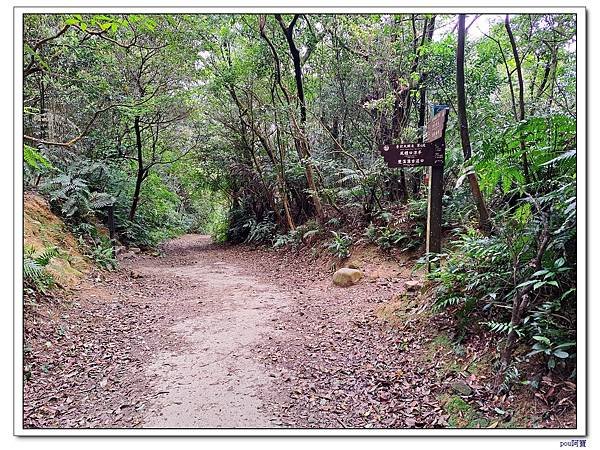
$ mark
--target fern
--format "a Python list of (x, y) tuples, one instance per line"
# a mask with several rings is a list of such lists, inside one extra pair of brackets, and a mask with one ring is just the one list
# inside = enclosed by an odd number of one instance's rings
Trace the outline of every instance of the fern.
[(511, 365), (511, 366), (507, 368), (504, 374), (503, 380), (499, 387), (499, 392), (505, 392), (509, 391), (512, 385), (519, 380), (519, 371), (515, 365)]
[(447, 309), (452, 306), (455, 306), (461, 303), (465, 303), (465, 297), (457, 296), (451, 296), (447, 297), (442, 297), (436, 300), (432, 308), (433, 312), (439, 312), (443, 310)]
[(36, 149), (28, 145), (24, 145), (23, 155), (24, 161), (29, 167), (35, 170), (50, 169), (52, 168), (52, 164)]
[(88, 186), (88, 182), (84, 179), (68, 173), (62, 173), (45, 183), (44, 188), (48, 191), (51, 201), (60, 205), (61, 211), (65, 217), (84, 216), (95, 210), (98, 210), (114, 204), (116, 200), (113, 196), (107, 193), (99, 192), (90, 192)]
[(86, 196), (78, 192), (77, 192), (67, 198), (63, 204), (61, 208), (62, 213), (67, 217), (72, 217), (78, 212), (84, 215), (88, 213), (90, 209), (90, 205), (88, 200)]
[(501, 334), (507, 334), (512, 331), (516, 332), (518, 336), (522, 336), (522, 332), (517, 328), (513, 327), (510, 323), (506, 322), (485, 321), (487, 322), (482, 322), (482, 324), (487, 326), (490, 330), (490, 331)]
[(576, 149), (570, 149), (572, 150), (568, 150), (556, 157), (551, 160), (544, 163), (541, 165), (544, 166), (551, 165), (557, 163), (562, 163), (575, 164), (576, 162)]
[(40, 266), (44, 267), (48, 265), (54, 257), (58, 256), (59, 252), (58, 247), (52, 246), (54, 247), (49, 247), (45, 249), (39, 254), (35, 256), (34, 261)]
[(25, 248), (23, 258), (23, 270), (24, 284), (36, 291), (43, 293), (45, 293), (48, 288), (54, 284), (54, 278), (47, 272), (46, 267), (50, 264), (51, 260), (59, 254), (58, 248), (54, 247), (46, 248), (36, 255), (34, 247), (29, 246)]
[(37, 262), (29, 258), (24, 258), (23, 267), (23, 274), (25, 279), (35, 282), (41, 278), (44, 272), (44, 268), (37, 264)]
[(266, 218), (259, 222), (254, 219), (255, 218), (251, 218), (241, 227), (249, 230), (246, 240), (247, 243), (263, 243), (272, 240), (274, 234), (276, 229), (276, 225), (270, 218)]
[(114, 205), (115, 201), (116, 201), (115, 197), (107, 193), (97, 192), (93, 192), (89, 199), (89, 203), (91, 208), (97, 210), (110, 206)]

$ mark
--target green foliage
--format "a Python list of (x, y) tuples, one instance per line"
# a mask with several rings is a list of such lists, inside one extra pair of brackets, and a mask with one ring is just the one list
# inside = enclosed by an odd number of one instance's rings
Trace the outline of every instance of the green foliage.
[[(403, 228), (397, 228), (392, 222), (392, 214), (387, 212), (381, 212), (377, 217), (380, 223), (383, 221), (384, 225), (378, 226), (371, 222), (362, 235), (369, 241), (385, 251), (389, 251), (393, 248), (399, 248), (403, 251), (409, 251), (419, 247), (423, 243), (424, 227), (418, 222), (410, 226), (409, 230), (405, 225)], [(418, 202), (413, 203), (418, 205)]]
[(327, 244), (327, 249), (336, 257), (340, 259), (347, 259), (350, 255), (350, 248), (352, 244), (352, 239), (349, 235), (345, 233), (332, 231), (333, 239)]
[[(521, 123), (505, 125), (503, 132), (487, 136), (479, 143), (480, 149), (476, 156), (476, 171), (479, 177), (482, 190), (491, 195), (497, 188), (506, 195), (516, 187), (522, 192), (525, 180), (521, 164), (525, 149), (533, 173), (542, 176), (547, 176), (557, 169), (563, 172), (573, 170), (575, 161), (575, 151), (569, 148), (563, 152), (564, 147), (573, 144), (576, 130), (574, 120), (562, 115), (551, 115), (543, 117), (532, 117)], [(520, 146), (523, 140), (524, 147)]]
[(247, 236), (245, 242), (250, 243), (256, 243), (256, 244), (269, 242), (272, 240), (274, 233), (276, 229), (276, 225), (273, 221), (268, 218), (266, 218), (259, 222), (252, 218), (242, 226), (247, 230)]
[(576, 342), (564, 342), (558, 345), (552, 342), (545, 336), (533, 336), (533, 340), (537, 341), (532, 347), (532, 351), (527, 355), (530, 356), (542, 353), (547, 357), (548, 368), (553, 369), (556, 365), (557, 358), (565, 359), (575, 355), (565, 350), (576, 346)]
[(94, 192), (88, 197), (89, 205), (89, 209), (98, 211), (110, 206), (113, 206), (115, 202), (115, 198), (111, 195), (107, 193), (103, 192)]
[(110, 270), (114, 270), (117, 268), (118, 264), (114, 254), (114, 249), (110, 241), (105, 239), (100, 239), (99, 243), (93, 247), (91, 252), (88, 256), (94, 260), (97, 264), (105, 269)]
[(452, 428), (485, 428), (489, 422), (470, 404), (462, 398), (456, 395), (454, 395), (444, 400), (444, 409), (448, 415), (448, 425)]
[(408, 217), (416, 222), (424, 223), (426, 221), (427, 213), (427, 198), (417, 198), (415, 199), (410, 199), (408, 203)]
[(115, 255), (113, 242), (106, 236), (98, 231), (98, 229), (94, 225), (87, 223), (82, 223), (76, 227), (74, 231), (79, 235), (79, 242), (81, 246), (88, 249), (86, 255), (102, 268), (109, 270), (115, 270), (118, 265)]
[(115, 201), (114, 197), (107, 193), (95, 192), (90, 192), (88, 188), (88, 181), (70, 173), (62, 173), (48, 180), (44, 185), (44, 190), (49, 194), (51, 203), (59, 206), (62, 214), (68, 218), (72, 218), (76, 216), (81, 220), (88, 215), (107, 206), (111, 206)]
[(516, 333), (519, 333), (518, 329), (514, 328), (511, 324), (507, 322), (502, 322), (489, 321), (485, 322), (481, 322), (485, 325), (489, 327), (490, 331), (497, 333), (503, 334), (507, 334), (511, 331), (514, 330), (518, 332)]
[[(542, 259), (543, 269), (533, 271), (529, 262), (536, 254), (539, 234), (544, 226), (536, 216), (537, 212), (525, 203), (511, 214), (507, 212), (503, 219), (507, 221), (496, 235), (485, 237), (472, 229), (452, 243), (452, 249), (443, 264), (433, 270), (429, 278), (437, 282), (435, 303), (433, 307), (435, 311), (452, 310), (457, 316), (462, 332), (473, 323), (473, 312), (482, 318), (481, 323), (494, 332), (506, 335), (513, 330), (522, 338), (532, 342), (532, 356), (539, 353), (545, 355), (551, 368), (556, 365), (554, 349), (559, 348), (559, 355), (564, 355), (561, 345), (568, 343), (570, 347), (574, 337), (574, 323), (567, 318), (574, 312), (575, 289), (573, 268), (567, 265), (567, 259), (559, 254), (569, 251), (571, 233), (559, 217), (552, 221), (552, 240)], [(530, 308), (525, 312), (521, 323), (516, 326), (510, 323), (510, 312), (513, 302), (525, 288), (530, 288)], [(551, 199), (546, 196), (539, 197), (557, 214), (566, 212), (563, 205), (553, 203), (557, 196), (551, 193)]]
[(38, 150), (28, 145), (24, 145), (23, 155), (26, 166), (31, 170), (39, 172), (43, 171), (45, 169), (51, 169), (52, 165)]
[(227, 209), (222, 205), (218, 205), (221, 207), (214, 208), (212, 212), (207, 217), (200, 231), (206, 232), (211, 235), (214, 242), (221, 243), (227, 239), (227, 235), (229, 224), (227, 220)]
[(286, 246), (290, 246), (294, 249), (298, 249), (301, 245), (313, 236), (321, 232), (321, 229), (317, 223), (313, 221), (310, 221), (290, 231), (286, 234), (278, 234), (273, 240), (273, 248), (281, 248)]
[[(299, 247), (321, 229), (308, 224), (314, 219), (323, 219), (324, 228), (337, 230), (326, 247), (339, 258), (348, 257), (352, 241), (343, 229), (364, 229), (364, 238), (385, 250), (409, 251), (423, 245), (427, 200), (423, 168), (388, 169), (376, 149), (381, 142), (413, 142), (424, 137), (420, 123), (429, 119), (431, 104), (456, 105), (456, 40), (453, 15), (299, 15), (292, 36), (303, 56), (302, 75), (305, 108), (301, 108), (287, 40), (273, 15), (265, 15), (262, 36), (252, 15), (132, 14), (26, 14), (24, 21), (24, 134), (67, 145), (24, 146), (25, 188), (40, 189), (50, 197), (52, 206), (72, 224), (87, 224), (95, 216), (108, 223), (108, 207), (113, 207), (118, 240), (145, 247), (187, 232), (210, 233), (216, 241)], [(575, 15), (574, 14), (510, 15), (523, 69), (525, 120), (519, 120), (516, 65), (501, 18), (479, 17), (490, 22), (488, 35), (469, 36), (466, 48), (466, 90), (472, 158), (464, 162), (456, 114), (450, 114), (446, 139), (443, 228), (452, 241), (447, 253), (433, 257), (439, 264), (430, 277), (436, 285), (435, 312), (456, 314), (460, 335), (481, 324), (503, 337), (518, 332), (520, 341), (539, 346), (531, 357), (555, 358), (557, 365), (573, 361), (553, 354), (559, 345), (574, 342), (576, 279), (576, 92)], [(475, 173), (490, 212), (492, 228), (488, 236), (473, 230), (479, 219), (467, 177)], [(512, 308), (525, 290), (529, 300), (519, 324), (511, 324)], [(91, 245), (100, 264), (110, 265), (108, 244), (99, 242)], [(535, 259), (546, 227), (550, 231), (539, 262)], [(322, 203), (325, 217), (317, 217), (316, 198)], [(427, 24), (437, 30), (432, 39), (426, 35)], [(532, 336), (548, 338), (547, 345)], [(136, 180), (142, 184), (136, 197)], [(401, 107), (410, 98), (410, 108)]]
[(164, 240), (178, 236), (198, 225), (182, 210), (180, 197), (172, 191), (159, 174), (150, 174), (142, 187), (140, 196), (143, 200), (139, 202), (134, 221), (130, 221), (129, 216), (134, 187), (132, 180), (126, 177), (126, 173), (120, 172), (113, 182), (119, 190), (114, 207), (115, 221), (118, 226), (119, 238), (127, 243), (141, 247), (152, 247)]
[(36, 253), (34, 248), (30, 246), (24, 248), (23, 265), (23, 272), (25, 288), (34, 291), (44, 293), (54, 284), (54, 278), (47, 272), (46, 268), (55, 257), (59, 255), (58, 247), (50, 247), (46, 248), (40, 252)]
[(373, 236), (373, 233), (375, 233), (375, 242), (378, 246), (384, 250), (388, 250), (393, 247), (397, 247), (409, 239), (409, 237), (404, 231), (396, 229), (392, 229), (387, 227), (380, 227), (376, 228), (374, 232), (368, 228), (366, 232), (367, 237)]

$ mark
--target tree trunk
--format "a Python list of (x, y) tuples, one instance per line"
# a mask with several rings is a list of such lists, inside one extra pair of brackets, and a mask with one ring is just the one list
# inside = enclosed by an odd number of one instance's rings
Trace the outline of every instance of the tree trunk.
[[(508, 13), (505, 17), (505, 27), (510, 41), (516, 69), (519, 88), (519, 121), (523, 121), (525, 117), (524, 84), (520, 59), (510, 24)], [(530, 176), (525, 143), (522, 134), (520, 137), (520, 145), (522, 156), (521, 155), (525, 181), (528, 185), (530, 181)]]
[(145, 172), (143, 164), (142, 139), (140, 125), (140, 117), (136, 116), (134, 120), (134, 127), (136, 139), (137, 161), (138, 169), (137, 167), (136, 183), (129, 214), (129, 221), (133, 221), (139, 202), (141, 186), (145, 178)]
[[(462, 148), (465, 162), (471, 158), (472, 153), (471, 149), (466, 108), (464, 65), (465, 29), (465, 14), (460, 14), (458, 20), (458, 41), (456, 57), (457, 69), (457, 73), (456, 77), (457, 83), (457, 93), (458, 115)], [(472, 170), (468, 177), (472, 194), (474, 198), (479, 215), (479, 224), (482, 231), (489, 232), (490, 228), (489, 216), (482, 193), (480, 189), (476, 174)]]
[(318, 223), (324, 223), (324, 214), (322, 204), (318, 192), (311, 162), (308, 159), (310, 155), (308, 140), (306, 133), (306, 106), (303, 87), (301, 62), (300, 53), (294, 42), (293, 35), (294, 26), (300, 15), (295, 15), (289, 26), (286, 27), (281, 16), (277, 13), (275, 16), (281, 27), (287, 41), (294, 67), (294, 75), (300, 109), (300, 120), (299, 129), (301, 135), (298, 144), (298, 151), (304, 167), (308, 186), (315, 211), (315, 215)]
[[(533, 283), (521, 288), (516, 288), (513, 300), (511, 315), (510, 328), (505, 345), (500, 358), (500, 366), (496, 380), (496, 386), (499, 386), (507, 370), (511, 363), (513, 352), (517, 342), (518, 335), (516, 330), (522, 323), (524, 316), (530, 309), (532, 305), (532, 292), (534, 287)], [(537, 214), (541, 221), (541, 228), (537, 237), (537, 246), (536, 255), (527, 265), (537, 271), (542, 270), (542, 260), (550, 242), (550, 218), (549, 213), (545, 211), (536, 203), (538, 209)], [(515, 279), (515, 285), (519, 284), (522, 280)], [(518, 260), (512, 264), (516, 267), (518, 264)]]
[(129, 214), (129, 221), (133, 222), (137, 208), (139, 203), (141, 186), (143, 181), (143, 172), (138, 171), (136, 178), (136, 182), (135, 189)]

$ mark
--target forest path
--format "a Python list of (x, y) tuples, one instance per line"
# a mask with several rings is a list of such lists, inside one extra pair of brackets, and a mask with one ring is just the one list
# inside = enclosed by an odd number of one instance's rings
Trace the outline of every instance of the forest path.
[(97, 273), (59, 302), (38, 307), (26, 318), (29, 376), (25, 389), (25, 426), (32, 428), (56, 427), (61, 428), (257, 428), (438, 427), (447, 424), (437, 393), (448, 380), (442, 355), (449, 351), (445, 346), (431, 347), (430, 340), (436, 332), (430, 320), (414, 321), (424, 306), (405, 288), (406, 280), (417, 278), (413, 262), (387, 259), (366, 248), (353, 250), (353, 257), (361, 266), (366, 277), (354, 286), (339, 288), (330, 281), (334, 260), (318, 242), (311, 249), (275, 251), (259, 247), (214, 245), (207, 236), (188, 235), (166, 242), (156, 254), (126, 252), (120, 256), (120, 270)]
[(157, 301), (171, 304), (170, 310), (177, 315), (185, 310), (185, 315), (170, 327), (171, 339), (178, 342), (177, 347), (159, 351), (153, 356), (145, 370), (147, 375), (153, 378), (153, 389), (156, 393), (156, 400), (148, 410), (141, 425), (152, 428), (254, 428), (273, 427), (272, 418), (263, 408), (263, 401), (273, 389), (274, 379), (257, 359), (253, 349), (261, 340), (270, 339), (278, 333), (272, 319), (290, 304), (288, 297), (272, 284), (261, 282), (242, 268), (226, 260), (226, 254), (211, 247), (209, 236), (188, 235), (169, 242), (163, 246), (163, 257), (137, 257), (123, 266), (131, 266), (135, 278), (160, 280), (164, 285), (175, 284), (180, 289), (156, 291)]

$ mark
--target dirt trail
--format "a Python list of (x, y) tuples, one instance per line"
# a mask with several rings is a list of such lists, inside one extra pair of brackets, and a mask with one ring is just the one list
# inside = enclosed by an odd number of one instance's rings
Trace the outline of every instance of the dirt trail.
[[(411, 270), (377, 260), (372, 267), (364, 266), (368, 277), (356, 286), (341, 289), (332, 285), (328, 258), (318, 261), (307, 253), (279, 252), (240, 246), (224, 247), (213, 245), (207, 236), (186, 235), (164, 244), (160, 256), (127, 252), (120, 257), (120, 271), (113, 273), (100, 273), (66, 299), (25, 319), (30, 351), (25, 359), (31, 375), (25, 389), (25, 427), (66, 427), (233, 428), (405, 426), (407, 422), (394, 411), (414, 399), (412, 394), (392, 398), (392, 390), (414, 389), (413, 383), (428, 385), (421, 367), (401, 384), (387, 378), (408, 364), (397, 349), (406, 345), (406, 338), (376, 317), (377, 307), (400, 291)], [(439, 408), (427, 388), (418, 389), (419, 401), (429, 401), (428, 411), (438, 417)]]
[[(120, 271), (97, 273), (76, 290), (25, 310), (25, 355), (24, 424), (26, 428), (256, 428), (436, 428), (450, 426), (500, 426), (494, 408), (509, 409), (511, 398), (491, 398), (485, 386), (492, 375), (474, 365), (475, 359), (494, 351), (476, 336), (463, 342), (459, 354), (448, 338), (452, 326), (444, 316), (433, 316), (423, 313), (428, 306), (415, 290), (406, 290), (406, 281), (420, 279), (412, 261), (391, 260), (366, 248), (353, 248), (353, 259), (359, 261), (366, 277), (351, 288), (338, 288), (331, 283), (332, 258), (318, 252), (322, 245), (317, 243), (310, 251), (279, 251), (241, 246), (224, 247), (211, 244), (207, 236), (187, 235), (164, 244), (160, 255), (126, 253), (120, 257)], [(460, 402), (453, 387), (454, 382), (468, 383), (471, 391), (468, 417), (450, 417), (447, 407), (450, 398)]]
[(208, 236), (188, 235), (171, 241), (163, 246), (160, 256), (126, 252), (120, 259), (120, 270), (112, 273), (98, 273), (59, 301), (31, 307), (26, 310), (26, 373), (24, 426), (28, 428), (131, 427), (170, 428), (260, 428), (278, 426), (273, 411), (264, 406), (280, 402), (282, 393), (273, 387), (278, 381), (258, 354), (257, 348), (261, 342), (281, 338), (282, 331), (277, 329), (276, 318), (289, 307), (290, 297), (274, 284), (260, 280), (240, 262), (231, 262), (234, 251), (212, 245)]
[[(176, 351), (164, 351), (156, 354), (146, 371), (155, 377), (154, 386), (161, 393), (160, 400), (144, 420), (143, 427), (196, 428), (249, 428), (272, 427), (269, 415), (263, 410), (259, 392), (273, 391), (274, 379), (256, 359), (253, 349), (258, 343), (277, 334), (271, 319), (289, 304), (289, 299), (273, 285), (262, 283), (244, 272), (241, 268), (214, 257), (205, 258), (203, 250), (209, 243), (208, 238), (201, 236), (189, 236), (170, 243), (165, 249), (167, 258), (157, 263), (157, 259), (136, 260), (135, 270), (138, 276), (180, 277), (189, 287), (183, 296), (170, 299), (178, 303), (177, 308), (202, 306), (193, 316), (174, 325), (171, 329), (184, 340)], [(197, 249), (194, 253), (179, 252), (190, 247)], [(174, 262), (170, 262), (173, 255), (183, 254)]]

